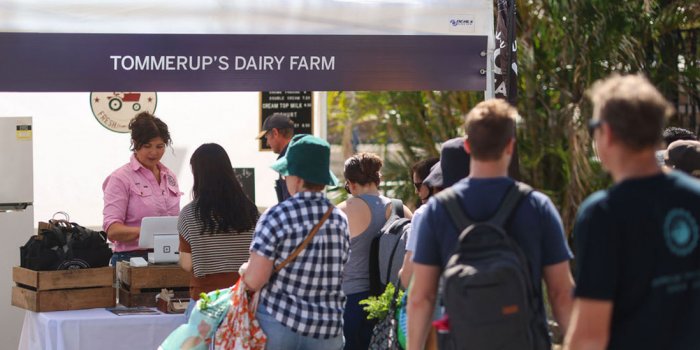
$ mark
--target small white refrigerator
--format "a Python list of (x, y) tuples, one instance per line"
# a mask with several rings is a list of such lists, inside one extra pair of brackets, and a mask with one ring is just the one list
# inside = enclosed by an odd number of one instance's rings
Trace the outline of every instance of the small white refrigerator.
[(12, 266), (19, 266), (20, 260), (19, 247), (25, 244), (30, 236), (34, 234), (33, 179), (33, 130), (31, 117), (6, 117), (0, 116), (0, 233), (1, 237), (0, 252), (0, 310), (0, 339), (4, 339), (2, 349), (17, 349), (24, 315), (24, 311), (11, 305), (11, 289), (14, 284), (12, 280)]

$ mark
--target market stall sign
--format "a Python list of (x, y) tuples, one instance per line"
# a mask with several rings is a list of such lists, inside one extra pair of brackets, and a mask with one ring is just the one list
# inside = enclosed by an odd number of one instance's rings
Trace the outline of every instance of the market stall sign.
[[(313, 95), (312, 91), (270, 91), (260, 93), (260, 109), (259, 130), (262, 131), (263, 124), (265, 119), (275, 113), (286, 114), (294, 123), (294, 134), (313, 134)], [(265, 137), (260, 139), (260, 150), (271, 150)]]
[(146, 91), (286, 91), (309, 90), (319, 91), (354, 90), (486, 90), (487, 36), (452, 35), (231, 35), (189, 34), (86, 34), (46, 33), (0, 33), (0, 91), (29, 92)]

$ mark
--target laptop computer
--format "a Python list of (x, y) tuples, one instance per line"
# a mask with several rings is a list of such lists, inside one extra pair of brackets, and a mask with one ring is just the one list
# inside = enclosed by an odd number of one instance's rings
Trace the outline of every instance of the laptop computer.
[(142, 249), (154, 249), (153, 253), (148, 253), (148, 262), (152, 264), (168, 264), (177, 263), (179, 259), (179, 238), (177, 228), (178, 216), (163, 216), (161, 217), (145, 217), (142, 219), (139, 240), (139, 247)]

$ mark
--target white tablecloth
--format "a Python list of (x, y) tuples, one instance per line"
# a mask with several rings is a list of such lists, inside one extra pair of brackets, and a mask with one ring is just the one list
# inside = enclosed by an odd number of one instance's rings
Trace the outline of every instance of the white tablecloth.
[(132, 349), (156, 349), (165, 338), (176, 328), (185, 322), (184, 315), (180, 314), (138, 315), (118, 316), (102, 308), (81, 310), (49, 312), (38, 313), (29, 311), (26, 312), (19, 345), (19, 350), (87, 350)]

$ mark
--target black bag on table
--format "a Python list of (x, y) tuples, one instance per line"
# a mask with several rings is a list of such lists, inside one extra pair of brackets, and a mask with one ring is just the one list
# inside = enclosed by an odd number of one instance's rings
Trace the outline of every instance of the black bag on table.
[(39, 271), (59, 270), (103, 267), (108, 266), (112, 253), (106, 241), (106, 233), (102, 231), (97, 232), (65, 220), (50, 220), (48, 224), (40, 223), (38, 235), (32, 236), (24, 246), (20, 247), (20, 266), (29, 269)]

